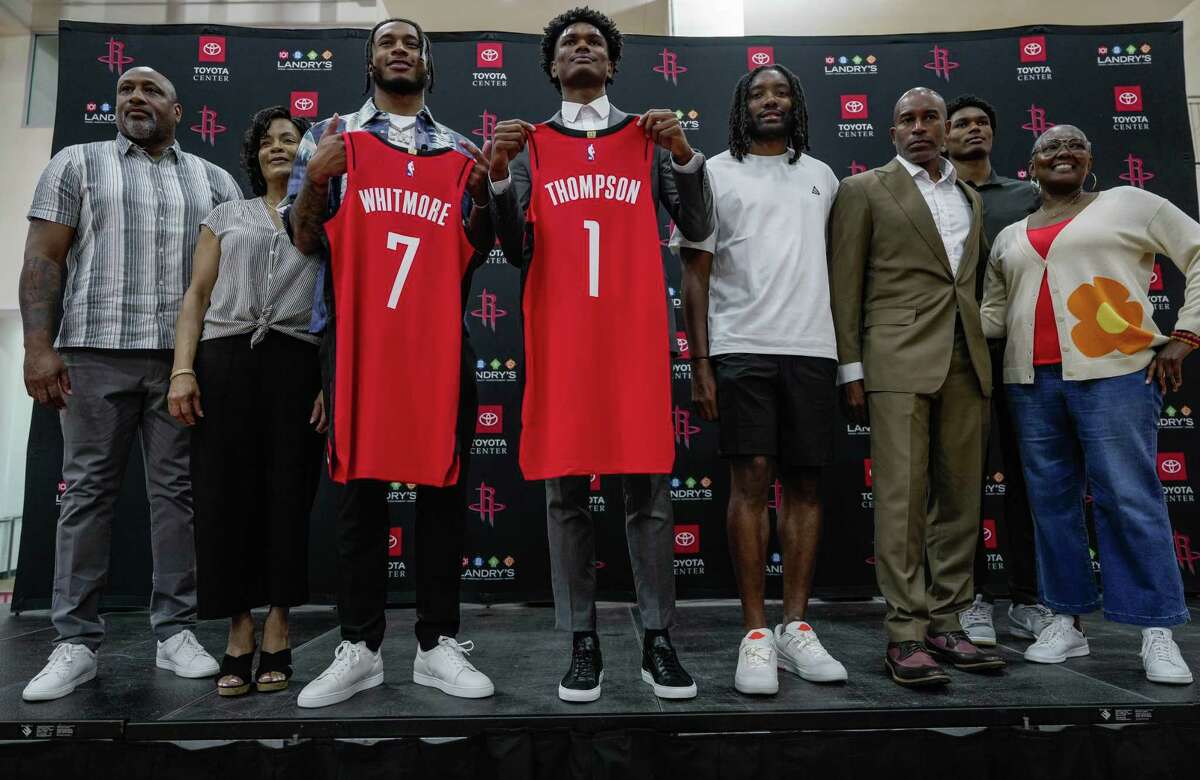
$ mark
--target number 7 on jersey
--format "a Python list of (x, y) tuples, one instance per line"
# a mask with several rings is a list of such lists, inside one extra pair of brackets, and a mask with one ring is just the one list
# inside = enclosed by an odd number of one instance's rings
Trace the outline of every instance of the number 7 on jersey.
[(387, 305), (389, 309), (396, 309), (399, 299), (412, 266), (420, 243), (420, 238), (389, 232), (387, 236), (387, 249), (394, 252), (400, 244), (406, 247), (390, 293)]

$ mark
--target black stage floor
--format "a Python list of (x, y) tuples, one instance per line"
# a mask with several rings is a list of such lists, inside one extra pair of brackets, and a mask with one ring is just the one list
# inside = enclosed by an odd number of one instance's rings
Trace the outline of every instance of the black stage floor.
[[(64, 699), (30, 705), (20, 699), (24, 684), (44, 663), (54, 636), (45, 612), (0, 615), (0, 739), (95, 738), (134, 740), (260, 739), (302, 737), (462, 736), (509, 728), (582, 730), (641, 729), (679, 733), (1148, 723), (1200, 723), (1200, 684), (1178, 687), (1147, 682), (1138, 657), (1139, 632), (1095, 618), (1087, 623), (1092, 656), (1052, 667), (1023, 662), (1020, 652), (1026, 644), (1007, 635), (1006, 603), (997, 604), (1001, 649), (1011, 665), (997, 676), (952, 672), (952, 684), (937, 691), (905, 690), (894, 684), (882, 669), (881, 602), (816, 603), (809, 614), (826, 647), (848, 667), (848, 684), (814, 685), (783, 672), (777, 697), (747, 697), (733, 690), (732, 680), (741, 628), (735, 601), (681, 603), (673, 637), (685, 664), (698, 681), (699, 697), (687, 702), (662, 702), (640, 679), (640, 629), (634, 607), (618, 604), (601, 606), (599, 626), (606, 670), (603, 698), (592, 704), (567, 704), (556, 699), (556, 685), (568, 662), (568, 636), (553, 630), (552, 610), (533, 606), (464, 606), (460, 641), (474, 640), (473, 662), (495, 680), (497, 695), (485, 700), (460, 700), (411, 683), (413, 610), (392, 610), (383, 651), (387, 678), (385, 685), (323, 710), (302, 710), (294, 705), (299, 690), (328, 664), (339, 639), (333, 608), (308, 608), (294, 612), (291, 627), (295, 674), (289, 691), (232, 698), (217, 697), (211, 680), (185, 680), (153, 667), (155, 647), (145, 612), (108, 613), (109, 635), (100, 654), (98, 678)], [(1176, 630), (1176, 639), (1193, 669), (1200, 674), (1200, 628), (1194, 623)], [(224, 650), (225, 622), (201, 622), (196, 634), (215, 657)], [(1200, 618), (1200, 601), (1188, 601), (1194, 618)]]

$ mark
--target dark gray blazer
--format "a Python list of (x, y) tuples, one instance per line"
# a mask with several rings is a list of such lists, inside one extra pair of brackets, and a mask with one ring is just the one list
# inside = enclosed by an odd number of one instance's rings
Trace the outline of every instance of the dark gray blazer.
[[(686, 174), (675, 171), (670, 152), (656, 145), (654, 164), (651, 171), (652, 198), (664, 208), (684, 236), (691, 241), (703, 241), (714, 231), (712, 194), (703, 163), (694, 173)], [(523, 150), (509, 165), (510, 183), (504, 192), (492, 198), (492, 215), (501, 247), (508, 262), (522, 269), (523, 278), (533, 254), (533, 228), (525, 219), (530, 199), (530, 174), (527, 150)], [(668, 299), (668, 336), (672, 350), (676, 351), (674, 307)], [(607, 120), (609, 128), (623, 121), (628, 115), (612, 106)], [(556, 112), (550, 121), (563, 125), (562, 112)], [(664, 256), (664, 279), (668, 278), (666, 264), (668, 260)]]

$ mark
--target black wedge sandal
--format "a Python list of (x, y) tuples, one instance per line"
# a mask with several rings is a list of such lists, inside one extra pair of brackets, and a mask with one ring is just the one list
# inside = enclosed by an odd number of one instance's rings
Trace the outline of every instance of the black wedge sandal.
[[(273, 653), (269, 653), (264, 651), (259, 654), (259, 665), (254, 675), (255, 686), (259, 692), (270, 692), (283, 690), (288, 687), (289, 680), (293, 673), (291, 665), (291, 652), (289, 647)], [(284, 679), (265, 682), (261, 681), (262, 675), (278, 672), (284, 675)]]
[[(226, 697), (240, 696), (249, 692), (253, 679), (251, 675), (252, 666), (255, 650), (240, 656), (232, 656), (225, 654), (221, 662), (216, 684), (218, 695)], [(220, 680), (227, 676), (235, 677), (242, 682), (238, 685), (228, 686), (221, 685)]]

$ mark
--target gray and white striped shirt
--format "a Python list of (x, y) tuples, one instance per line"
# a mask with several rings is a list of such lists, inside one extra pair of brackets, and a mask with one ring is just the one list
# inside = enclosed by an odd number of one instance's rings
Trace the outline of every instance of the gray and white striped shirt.
[(314, 287), (321, 261), (318, 255), (303, 255), (292, 244), (284, 228), (274, 223), (262, 198), (226, 202), (216, 207), (203, 222), (220, 240), (220, 260), (218, 277), (204, 321), (203, 340), (250, 334), (253, 348), (272, 330), (316, 344), (320, 337), (309, 333)]
[(183, 295), (191, 279), (193, 254), (201, 222), (219, 203), (243, 197), (238, 185), (226, 171), (194, 155), (182, 151), (177, 141), (156, 160), (122, 135), (114, 140), (69, 146), (56, 154), (41, 175), (28, 216), (74, 227), (77, 233), (68, 253), (63, 316), (55, 347), (79, 347), (113, 349), (170, 349), (174, 347), (175, 325)]

